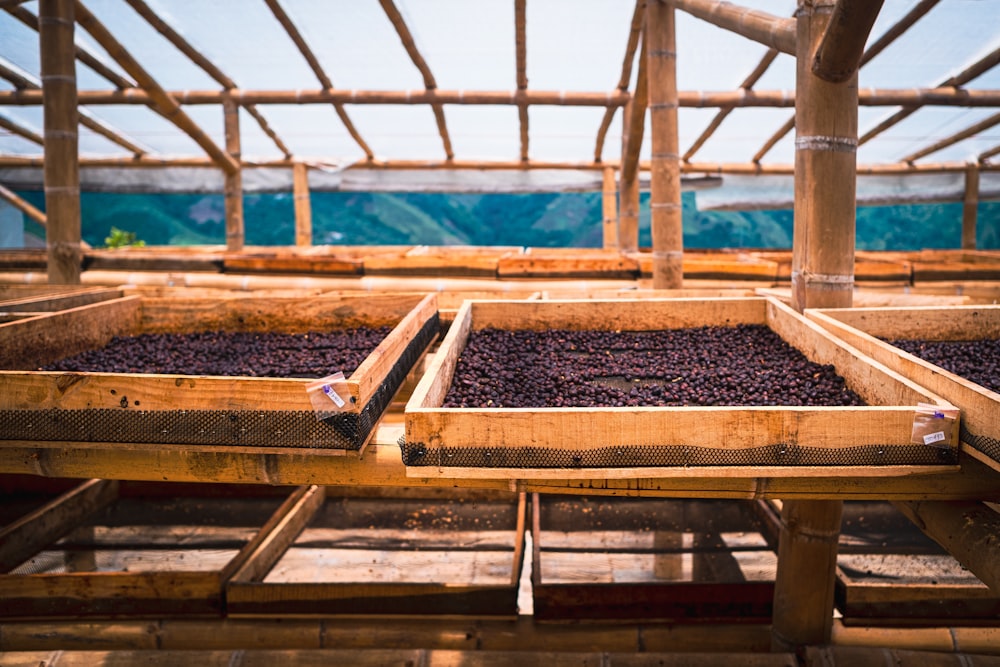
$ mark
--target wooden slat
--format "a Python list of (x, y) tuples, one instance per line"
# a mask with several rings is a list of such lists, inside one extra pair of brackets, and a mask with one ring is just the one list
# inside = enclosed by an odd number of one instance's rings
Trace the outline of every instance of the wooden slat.
[(99, 511), (116, 500), (118, 493), (118, 481), (94, 480), (86, 482), (0, 530), (0, 572), (5, 572), (15, 567), (83, 522), (90, 515)]

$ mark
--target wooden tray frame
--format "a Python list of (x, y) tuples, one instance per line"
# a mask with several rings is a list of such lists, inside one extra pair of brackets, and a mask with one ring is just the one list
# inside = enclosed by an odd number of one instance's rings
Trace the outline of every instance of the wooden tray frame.
[[(525, 301), (466, 301), (405, 409), (406, 443), (421, 451), (434, 451), (446, 447), (504, 448), (511, 444), (556, 450), (653, 445), (736, 450), (773, 446), (777, 443), (808, 443), (810, 447), (849, 448), (861, 443), (907, 446), (910, 440), (915, 406), (920, 402), (947, 405), (945, 400), (865, 356), (773, 298)], [(694, 407), (465, 409), (441, 407), (458, 359), (473, 329), (486, 327), (651, 330), (715, 325), (732, 326), (740, 323), (765, 324), (815, 362), (833, 364), (838, 372), (870, 405), (861, 407)], [(951, 455), (939, 465), (819, 465), (680, 466), (616, 468), (546, 468), (462, 467), (406, 461), (404, 445), (404, 459), (410, 477), (549, 479), (582, 479), (721, 475), (731, 477), (886, 476), (918, 474), (956, 465)]]

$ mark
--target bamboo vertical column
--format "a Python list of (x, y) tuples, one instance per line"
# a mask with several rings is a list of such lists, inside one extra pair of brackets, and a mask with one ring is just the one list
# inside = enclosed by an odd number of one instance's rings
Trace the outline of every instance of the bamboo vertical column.
[(652, 148), (651, 163), (651, 195), (650, 200), (653, 253), (653, 289), (681, 288), (683, 280), (683, 239), (678, 131), (678, 104), (676, 70), (675, 9), (664, 0), (649, 0), (647, 4), (646, 30), (649, 88), (650, 128)]
[(308, 180), (308, 168), (306, 164), (301, 162), (295, 162), (293, 168), (293, 182), (295, 225), (295, 246), (312, 246), (312, 229), (310, 196)]
[(972, 250), (976, 249), (977, 243), (976, 235), (977, 227), (977, 213), (979, 197), (979, 170), (977, 164), (968, 164), (965, 173), (965, 191), (963, 203), (962, 231), (961, 242), (962, 249)]
[(39, 7), (39, 36), (42, 88), (44, 96), (44, 181), (46, 208), (47, 272), (49, 283), (79, 284), (81, 269), (81, 217), (79, 180), (77, 90), (75, 74), (75, 48), (74, 39), (75, 17), (73, 0), (41, 0)]
[[(635, 97), (623, 109), (622, 159), (619, 174), (620, 181), (619, 186), (618, 245), (621, 252), (638, 252), (640, 193), (638, 164), (634, 169), (628, 169), (628, 150), (629, 138), (632, 133)], [(638, 140), (641, 142), (641, 133)]]
[[(857, 72), (842, 83), (825, 82), (812, 73), (813, 61), (834, 10), (835, 0), (799, 0), (797, 16), (796, 139), (794, 220), (792, 271), (792, 304), (799, 312), (808, 307), (848, 307), (852, 305), (855, 232), (857, 121)], [(830, 642), (833, 614), (836, 558), (843, 505), (841, 501), (784, 501), (783, 505), (773, 610), (772, 643), (776, 650)]]
[(603, 249), (617, 249), (618, 245), (617, 212), (617, 188), (614, 168), (606, 166), (603, 170), (602, 207), (603, 217)]
[[(242, 180), (242, 167), (225, 174), (224, 198), (226, 233), (226, 246), (228, 251), (237, 252), (243, 249), (245, 241)], [(223, 104), (225, 128), (226, 151), (238, 164), (241, 160), (241, 147), (239, 123), (239, 107), (234, 101), (226, 99)]]

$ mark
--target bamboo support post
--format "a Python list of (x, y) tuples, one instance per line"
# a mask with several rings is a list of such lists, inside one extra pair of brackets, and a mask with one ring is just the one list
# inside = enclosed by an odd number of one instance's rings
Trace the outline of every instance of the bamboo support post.
[(44, 138), (36, 132), (5, 116), (0, 113), (0, 129), (4, 129), (33, 143), (40, 145), (44, 145)]
[(963, 200), (961, 247), (968, 250), (975, 250), (977, 245), (977, 218), (979, 198), (979, 171), (976, 164), (969, 164), (965, 172), (965, 190)]
[(0, 198), (6, 201), (27, 215), (36, 222), (44, 226), (47, 224), (46, 214), (19, 196), (15, 192), (0, 184)]
[(683, 286), (683, 237), (678, 132), (675, 22), (674, 9), (663, 0), (647, 0), (646, 30), (649, 88), (650, 128), (652, 149), (651, 168), (651, 196), (650, 200), (653, 261), (653, 289), (674, 289)]
[[(424, 79), (425, 89), (434, 90), (438, 87), (429, 67), (417, 48), (414, 39), (397, 7), (392, 0), (380, 0), (381, 7), (396, 30), (406, 51)], [(434, 102), (431, 106), (443, 145), (446, 160), (454, 159), (453, 149), (444, 114), (443, 105)]]
[(312, 233), (311, 206), (308, 178), (308, 167), (305, 163), (296, 162), (293, 167), (293, 184), (295, 227), (295, 246), (312, 246)]
[(925, 533), (944, 548), (958, 561), (991, 589), (994, 594), (1000, 595), (1000, 514), (982, 503), (969, 501), (935, 502), (912, 501), (908, 502), (894, 502), (895, 506), (899, 509)]
[[(226, 235), (226, 246), (228, 251), (235, 252), (242, 250), (245, 242), (243, 207), (242, 170), (238, 168), (234, 171), (225, 173), (224, 196)], [(224, 119), (224, 127), (227, 153), (232, 156), (238, 163), (241, 153), (241, 145), (239, 119), (239, 108), (234, 102), (228, 101), (223, 105)]]
[(55, 284), (79, 284), (82, 258), (81, 239), (80, 185), (78, 155), (78, 123), (74, 50), (74, 0), (41, 0), (39, 7), (39, 27), (42, 86), (45, 98), (44, 109), (44, 180), (47, 224), (46, 239), (48, 254), (48, 281)]
[(608, 249), (618, 249), (617, 191), (614, 167), (605, 167), (602, 172), (603, 176), (602, 191), (603, 235), (603, 248)]
[(796, 55), (796, 31), (794, 19), (782, 19), (763, 12), (749, 9), (718, 0), (670, 0), (672, 5), (681, 10), (707, 22), (788, 54)]
[(833, 83), (841, 83), (849, 79), (857, 73), (864, 51), (865, 44), (883, 4), (883, 0), (838, 0), (834, 8), (833, 14), (812, 62), (812, 73), (826, 81)]
[(147, 93), (154, 108), (168, 120), (191, 137), (219, 166), (227, 175), (239, 170), (239, 162), (215, 144), (212, 140), (181, 108), (176, 99), (162, 88), (117, 40), (105, 26), (84, 6), (80, 0), (76, 0), (75, 7), (78, 22), (139, 84)]
[[(74, 46), (75, 58), (86, 65), (98, 74), (113, 84), (120, 90), (135, 88), (137, 83), (116, 72), (82, 46)], [(38, 18), (29, 11), (21, 7), (16, 7), (7, 10), (23, 23), (37, 32), (39, 28)]]
[[(622, 93), (627, 93), (630, 84), (632, 67), (639, 41), (642, 23), (645, 15), (645, 0), (636, 0), (630, 27), (629, 36), (623, 61), (620, 79), (618, 83), (617, 90)], [(609, 106), (606, 110), (599, 127), (595, 144), (595, 162), (601, 162), (603, 154), (605, 140), (617, 107)]]
[[(325, 90), (329, 90), (334, 88), (333, 84), (319, 63), (316, 57), (288, 15), (281, 6), (278, 0), (265, 0), (272, 13), (285, 30), (309, 65)], [(334, 102), (333, 106), (338, 116), (349, 134), (366, 155), (366, 159), (370, 161), (374, 160), (374, 153), (364, 140), (345, 111), (342, 103)]]
[[(526, 73), (526, 0), (515, 0), (515, 42), (516, 64), (516, 77), (517, 89), (519, 93), (526, 92), (528, 85), (528, 81)], [(520, 135), (520, 159), (526, 162), (529, 158), (529, 121), (527, 105), (523, 102), (518, 104), (518, 108)]]

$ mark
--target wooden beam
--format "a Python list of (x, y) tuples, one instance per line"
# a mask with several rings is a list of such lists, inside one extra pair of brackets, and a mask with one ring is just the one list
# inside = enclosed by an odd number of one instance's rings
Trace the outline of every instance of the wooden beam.
[(301, 162), (296, 162), (293, 166), (293, 188), (295, 223), (295, 246), (311, 246), (313, 241), (312, 234), (311, 206), (308, 179), (308, 166)]
[(953, 134), (905, 157), (900, 160), (903, 162), (913, 162), (921, 158), (976, 135), (984, 131), (1000, 124), (1000, 113), (996, 113), (963, 130)]
[(34, 206), (0, 183), (0, 198), (6, 201), (27, 215), (33, 220), (43, 226), (47, 224), (46, 214)]
[[(75, 45), (74, 52), (76, 59), (88, 66), (96, 73), (115, 85), (119, 89), (135, 88), (137, 83), (119, 74), (106, 65), (83, 46)], [(37, 32), (39, 29), (38, 18), (28, 10), (21, 7), (7, 8), (7, 11), (23, 23)]]
[[(424, 79), (425, 89), (430, 90), (437, 89), (437, 84), (429, 67), (417, 48), (414, 39), (405, 22), (402, 15), (392, 0), (379, 0), (383, 10), (396, 30), (406, 51)], [(443, 110), (443, 105), (434, 102), (431, 106), (443, 145), (445, 154), (447, 160), (452, 160), (454, 156), (453, 150)]]
[(990, 588), (994, 594), (1000, 595), (1000, 514), (979, 502), (966, 501), (962, 502), (898, 502), (894, 504), (926, 534), (945, 549), (966, 568)]
[(118, 481), (93, 479), (74, 488), (36, 510), (16, 520), (0, 530), (0, 572), (7, 572), (26, 560), (79, 525), (89, 516), (115, 501), (118, 496)]
[[(325, 90), (330, 90), (334, 88), (333, 84), (323, 69), (309, 46), (288, 15), (281, 6), (278, 0), (264, 0), (273, 14), (285, 30), (309, 65)], [(345, 110), (342, 103), (334, 102), (333, 106), (338, 116), (350, 135), (365, 154), (368, 161), (374, 160), (374, 153), (360, 135)]]
[(795, 55), (796, 49), (795, 19), (784, 19), (759, 11), (738, 6), (719, 0), (670, 0), (675, 7), (709, 23), (788, 54)]
[(78, 22), (109, 54), (119, 65), (135, 78), (148, 95), (154, 108), (162, 115), (187, 134), (228, 174), (238, 171), (239, 163), (230, 155), (216, 145), (212, 140), (181, 108), (177, 101), (159, 85), (117, 40), (111, 33), (83, 4), (80, 0), (76, 0), (75, 9)]
[(47, 225), (46, 230), (46, 243), (48, 251), (47, 273), (49, 282), (55, 284), (79, 284), (82, 258), (78, 147), (78, 122), (74, 50), (74, 0), (42, 0), (39, 5), (39, 45), (41, 57), (41, 77), (44, 94), (44, 178)]
[[(630, 29), (619, 81), (617, 88), (620, 92), (627, 93), (631, 80), (631, 72), (645, 14), (645, 0), (636, 0), (635, 6), (630, 24)], [(607, 107), (598, 131), (595, 148), (595, 162), (601, 162), (602, 158), (605, 139), (617, 107)]]
[(663, 0), (647, 0), (646, 31), (649, 87), (650, 129), (652, 149), (651, 162), (651, 195), (650, 200), (653, 266), (653, 289), (678, 289), (683, 284), (683, 236), (679, 155), (675, 21), (674, 9)]
[(841, 83), (849, 79), (857, 72), (865, 49), (865, 45), (884, 0), (837, 0), (830, 22), (814, 56), (812, 64), (812, 72), (821, 79), (834, 83)]
[(615, 175), (615, 169), (611, 167), (604, 167), (602, 171), (603, 179), (602, 183), (603, 245), (604, 249), (618, 249), (617, 190)]
[[(956, 89), (974, 79), (1000, 63), (1000, 47), (998, 47), (957, 74), (943, 81), (935, 89), (951, 88)], [(858, 141), (860, 146), (910, 116), (920, 108), (921, 103), (914, 103), (913, 105), (907, 106), (880, 122), (874, 127), (863, 134)]]
[(963, 200), (962, 235), (961, 240), (961, 248), (975, 251), (977, 243), (977, 218), (979, 198), (979, 170), (976, 164), (969, 164), (965, 172), (965, 190)]
[(243, 208), (242, 169), (238, 166), (241, 155), (241, 141), (239, 121), (239, 107), (233, 102), (229, 101), (223, 104), (226, 151), (237, 162), (238, 168), (234, 171), (225, 173), (224, 192), (224, 200), (226, 235), (226, 246), (228, 251), (237, 252), (243, 249), (245, 241), (245, 234)]
[(0, 113), (0, 128), (4, 129), (33, 143), (40, 145), (44, 145), (44, 138), (36, 132), (22, 125)]

